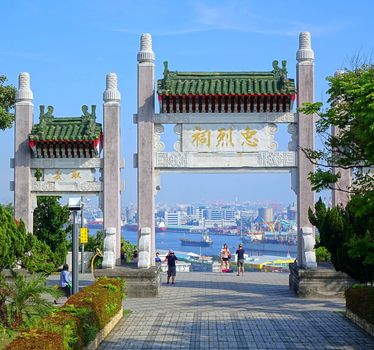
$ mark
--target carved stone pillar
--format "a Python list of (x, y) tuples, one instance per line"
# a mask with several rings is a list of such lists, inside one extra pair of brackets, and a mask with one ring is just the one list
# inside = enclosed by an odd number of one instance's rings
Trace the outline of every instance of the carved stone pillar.
[(144, 227), (140, 229), (139, 243), (138, 246), (139, 257), (138, 260), (138, 267), (141, 268), (149, 268), (151, 265), (150, 244), (151, 246), (151, 229), (148, 227)]
[(315, 243), (316, 243), (313, 230), (312, 227), (302, 227), (301, 230), (302, 240), (303, 262), (302, 268), (307, 269), (315, 269), (317, 268), (316, 257), (314, 249)]
[(121, 188), (120, 169), (121, 166), (120, 161), (120, 93), (117, 87), (117, 76), (113, 72), (106, 75), (106, 89), (103, 95), (104, 104), (103, 107), (103, 122), (104, 120), (103, 131), (104, 136), (103, 145), (104, 154), (103, 177), (103, 182), (104, 186), (103, 193), (103, 215), (105, 232), (107, 232), (115, 230), (116, 243), (115, 248), (115, 255), (116, 265), (120, 264), (121, 221), (121, 215), (120, 192)]
[(25, 224), (27, 232), (33, 232), (33, 206), (31, 194), (31, 171), (30, 167), (31, 157), (31, 151), (29, 147), (28, 140), (33, 124), (33, 94), (30, 88), (30, 75), (24, 72), (19, 74), (19, 80), (18, 91), (16, 92), (15, 115), (14, 142), (14, 215), (17, 220), (22, 219)]
[(142, 34), (140, 42), (140, 50), (137, 55), (138, 65), (138, 75), (137, 128), (138, 133), (137, 136), (137, 196), (138, 222), (138, 246), (139, 248), (142, 228), (150, 228), (150, 248), (151, 265), (154, 265), (155, 249), (155, 238), (154, 209), (155, 205), (154, 162), (154, 124), (153, 120), (154, 108), (154, 63), (155, 56), (152, 47), (152, 39), (150, 34)]
[[(308, 209), (314, 207), (314, 193), (311, 188), (311, 185), (308, 179), (308, 174), (314, 171), (314, 166), (307, 158), (302, 150), (304, 148), (314, 149), (314, 118), (298, 112), (298, 148), (297, 152), (298, 166), (297, 195), (298, 239), (298, 265), (303, 267), (305, 258), (304, 254), (302, 240), (303, 240), (301, 228), (308, 227), (312, 227), (308, 218)], [(297, 107), (302, 107), (304, 102), (314, 102), (314, 53), (311, 47), (311, 37), (309, 32), (301, 32), (299, 38), (299, 49), (296, 56), (297, 60)]]
[(116, 234), (116, 228), (114, 227), (109, 227), (105, 229), (104, 248), (102, 266), (104, 268), (114, 268), (115, 265), (117, 260), (116, 255), (117, 247), (120, 243), (115, 242), (117, 241)]

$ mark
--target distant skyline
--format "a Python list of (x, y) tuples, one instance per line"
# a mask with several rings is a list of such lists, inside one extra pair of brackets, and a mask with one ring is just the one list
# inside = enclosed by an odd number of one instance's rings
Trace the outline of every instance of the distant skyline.
[[(315, 53), (315, 100), (326, 102), (327, 77), (337, 70), (349, 66), (353, 56), (370, 57), (373, 51), (374, 30), (372, 23), (373, 1), (357, 1), (352, 4), (335, 0), (302, 2), (298, 1), (212, 1), (126, 1), (70, 0), (54, 3), (49, 1), (3, 0), (0, 6), (2, 13), (2, 43), (0, 47), (0, 75), (6, 75), (10, 83), (17, 87), (18, 73), (25, 71), (31, 74), (31, 86), (34, 96), (34, 121), (38, 123), (39, 105), (54, 105), (56, 116), (80, 116), (82, 105), (97, 104), (98, 121), (102, 121), (102, 94), (105, 88), (105, 75), (114, 71), (118, 76), (121, 98), (122, 156), (127, 164), (121, 175), (125, 182), (125, 190), (122, 195), (122, 205), (136, 202), (136, 171), (133, 167), (133, 155), (136, 151), (136, 127), (131, 119), (136, 110), (136, 58), (141, 33), (150, 33), (153, 38), (153, 49), (156, 55), (156, 80), (162, 77), (163, 61), (168, 60), (170, 70), (189, 71), (261, 71), (272, 70), (272, 60), (287, 60), (288, 77), (295, 78), (296, 52), (298, 48), (298, 34), (303, 31), (311, 32), (313, 49)], [(296, 198), (291, 188), (290, 174), (255, 173), (251, 174), (161, 174), (161, 190), (155, 199), (159, 202), (174, 203), (208, 201), (279, 201), (285, 203), (295, 202)], [(13, 202), (13, 194), (9, 189), (9, 183), (13, 178), (13, 170), (9, 168), (9, 159), (13, 157), (13, 129), (1, 132), (0, 203)], [(278, 139), (280, 149), (287, 147), (287, 133), (280, 128)], [(172, 140), (169, 132), (165, 140)]]

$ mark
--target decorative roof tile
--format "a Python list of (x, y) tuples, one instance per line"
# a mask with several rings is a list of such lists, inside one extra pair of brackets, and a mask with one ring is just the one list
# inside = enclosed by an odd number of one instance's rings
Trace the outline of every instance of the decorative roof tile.
[(164, 62), (164, 75), (163, 79), (158, 80), (158, 95), (162, 96), (199, 95), (254, 95), (261, 94), (274, 95), (295, 94), (295, 85), (294, 80), (287, 77), (286, 61), (282, 61), (282, 69), (278, 65), (278, 61), (273, 61), (273, 70), (265, 72), (187, 72), (169, 71), (168, 66), (168, 62)]
[(96, 123), (95, 106), (92, 106), (92, 112), (89, 114), (87, 106), (83, 106), (82, 109), (83, 115), (80, 117), (63, 117), (55, 118), (53, 115), (53, 107), (49, 105), (47, 113), (44, 113), (45, 107), (40, 105), (40, 123), (34, 125), (28, 139), (35, 141), (86, 141), (99, 139), (102, 132), (101, 124)]
[(99, 156), (102, 148), (102, 129), (101, 124), (96, 123), (96, 117), (95, 112), (96, 106), (93, 106), (90, 114), (87, 106), (82, 106), (82, 117), (65, 117), (55, 118), (53, 115), (53, 107), (49, 105), (45, 114), (45, 106), (40, 106), (40, 123), (34, 125), (29, 136), (29, 145), (31, 149), (33, 157), (40, 158), (90, 158)]

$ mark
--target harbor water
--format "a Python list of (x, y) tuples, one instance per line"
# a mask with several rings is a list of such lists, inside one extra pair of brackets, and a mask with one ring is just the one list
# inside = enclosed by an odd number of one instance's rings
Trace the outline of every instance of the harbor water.
[[(207, 256), (218, 256), (224, 243), (226, 243), (233, 256), (237, 248), (242, 241), (240, 236), (226, 235), (210, 235), (213, 241), (213, 245), (209, 247), (187, 246), (182, 246), (180, 238), (184, 237), (194, 240), (199, 240), (199, 234), (194, 234), (173, 232), (164, 232), (156, 232), (156, 249), (161, 250), (173, 250), (177, 252), (191, 253)], [(248, 244), (244, 244), (245, 253), (252, 256), (273, 255), (284, 257), (289, 256), (296, 257), (296, 245), (289, 245), (286, 243), (250, 243)], [(126, 240), (133, 244), (137, 244), (137, 232), (122, 229), (122, 237)], [(90, 235), (94, 234), (98, 230), (90, 229)]]

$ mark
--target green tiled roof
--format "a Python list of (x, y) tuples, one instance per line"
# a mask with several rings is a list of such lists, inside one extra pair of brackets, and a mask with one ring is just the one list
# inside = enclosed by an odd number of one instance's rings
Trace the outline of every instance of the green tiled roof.
[(264, 72), (187, 72), (169, 71), (168, 66), (168, 62), (164, 62), (164, 78), (158, 81), (158, 94), (161, 95), (246, 95), (265, 94), (269, 95), (290, 94), (295, 94), (295, 84), (293, 79), (287, 79), (286, 61), (282, 61), (282, 69), (278, 65), (278, 61), (273, 61), (273, 70)]
[(34, 125), (28, 139), (32, 141), (63, 141), (94, 140), (99, 139), (102, 131), (101, 124), (96, 123), (95, 108), (93, 108), (91, 113), (88, 113), (87, 106), (82, 106), (83, 115), (80, 117), (63, 117), (57, 118), (53, 117), (53, 107), (49, 106), (47, 113), (44, 113), (44, 106), (40, 106), (41, 110), (39, 124)]

